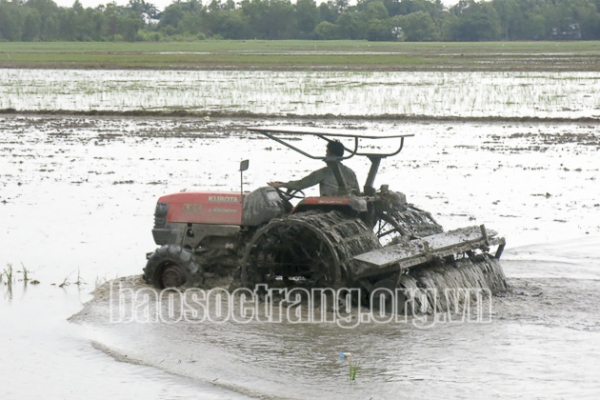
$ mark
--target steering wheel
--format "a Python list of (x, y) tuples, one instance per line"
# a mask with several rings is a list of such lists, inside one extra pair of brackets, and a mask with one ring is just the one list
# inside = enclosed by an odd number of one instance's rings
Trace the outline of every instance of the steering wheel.
[(281, 199), (288, 202), (292, 199), (296, 198), (297, 199), (302, 199), (306, 197), (305, 193), (301, 190), (291, 190), (289, 189), (285, 192), (283, 191), (279, 188), (274, 188), (277, 192)]

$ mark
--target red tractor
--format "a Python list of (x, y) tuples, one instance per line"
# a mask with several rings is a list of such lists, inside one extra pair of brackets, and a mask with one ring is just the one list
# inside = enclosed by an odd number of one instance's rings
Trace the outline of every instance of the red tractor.
[[(310, 158), (324, 160), (335, 175), (340, 195), (336, 197), (305, 197), (303, 191), (287, 192), (271, 187), (261, 187), (249, 193), (221, 192), (183, 192), (160, 197), (156, 206), (153, 236), (159, 248), (148, 256), (143, 278), (158, 288), (181, 287), (209, 287), (214, 285), (214, 278), (229, 277), (249, 287), (259, 284), (282, 287), (360, 287), (370, 292), (379, 287), (394, 288), (427, 287), (442, 279), (455, 286), (461, 282), (468, 286), (488, 287), (493, 293), (506, 289), (506, 284), (499, 260), (506, 241), (481, 225), (445, 232), (429, 213), (408, 204), (402, 193), (392, 191), (384, 184), (377, 191), (373, 185), (382, 159), (399, 154), (409, 134), (374, 136), (357, 131), (286, 127), (255, 127), (250, 129)], [(329, 142), (339, 139), (351, 141), (354, 145), (346, 147), (346, 157), (323, 157), (311, 154), (294, 146), (289, 141), (312, 135)], [(361, 194), (349, 194), (340, 169), (340, 161), (355, 156), (369, 157), (371, 166)], [(364, 143), (382, 140), (397, 142), (397, 147), (386, 153), (369, 152)], [(248, 169), (248, 161), (242, 161), (240, 171)], [(295, 206), (289, 201), (294, 198), (301, 198)], [(489, 253), (491, 245), (498, 247), (494, 254)]]

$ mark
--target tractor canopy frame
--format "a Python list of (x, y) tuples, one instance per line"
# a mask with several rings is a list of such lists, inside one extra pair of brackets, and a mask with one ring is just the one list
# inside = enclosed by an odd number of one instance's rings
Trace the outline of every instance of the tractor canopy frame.
[[(414, 136), (413, 134), (380, 135), (376, 136), (353, 130), (346, 130), (300, 127), (249, 127), (248, 130), (259, 133), (294, 151), (309, 158), (324, 161), (333, 172), (335, 176), (342, 194), (348, 194), (347, 187), (340, 169), (340, 161), (348, 159), (356, 156), (364, 156), (369, 158), (371, 164), (365, 184), (363, 188), (365, 195), (371, 196), (375, 194), (375, 189), (373, 186), (381, 161), (381, 159), (399, 154), (402, 150), (404, 145), (404, 138)], [(329, 143), (334, 141), (338, 138), (352, 138), (354, 141), (354, 148), (347, 148), (344, 144), (344, 148), (349, 154), (342, 157), (328, 157), (311, 154), (293, 145), (277, 135), (308, 135), (317, 137), (324, 140)], [(361, 151), (361, 141), (374, 140), (380, 140), (383, 139), (396, 139), (399, 141), (397, 149), (381, 153)]]

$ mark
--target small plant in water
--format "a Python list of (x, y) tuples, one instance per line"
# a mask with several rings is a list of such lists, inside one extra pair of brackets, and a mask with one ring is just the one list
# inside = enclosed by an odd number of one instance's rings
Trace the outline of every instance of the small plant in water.
[(61, 288), (62, 288), (71, 284), (72, 283), (68, 282), (68, 277), (66, 277), (60, 285), (57, 286)]
[(13, 271), (12, 264), (7, 264), (7, 269), (4, 270), (4, 275), (6, 276), (7, 280), (7, 285), (12, 285), (13, 277)]
[(86, 284), (85, 283), (82, 279), (80, 275), (80, 270), (78, 269), (77, 281), (74, 283), (79, 286), (82, 284)]
[(359, 369), (360, 361), (356, 360), (351, 360), (348, 362), (349, 368), (349, 377), (351, 380), (355, 380), (357, 373)]
[(23, 273), (23, 279), (26, 283), (29, 279), (28, 276), (28, 272), (29, 272), (26, 268), (22, 262), (21, 265), (22, 263)]

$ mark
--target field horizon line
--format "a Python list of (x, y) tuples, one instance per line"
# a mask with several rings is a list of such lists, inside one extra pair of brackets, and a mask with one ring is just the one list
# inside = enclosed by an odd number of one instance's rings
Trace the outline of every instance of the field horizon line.
[(75, 117), (79, 116), (102, 117), (143, 117), (166, 118), (233, 119), (248, 118), (279, 120), (293, 119), (300, 120), (357, 120), (369, 121), (378, 120), (416, 122), (496, 122), (543, 123), (583, 123), (600, 124), (600, 115), (592, 117), (580, 117), (570, 118), (560, 117), (510, 116), (506, 117), (496, 116), (447, 116), (400, 114), (353, 115), (333, 114), (295, 114), (291, 113), (279, 114), (257, 113), (242, 111), (229, 112), (174, 110), (151, 111), (147, 110), (128, 110), (124, 111), (112, 110), (65, 110), (61, 109), (51, 110), (19, 110), (12, 108), (0, 109), (0, 115), (14, 115), (37, 116), (49, 115), (54, 116), (70, 116)]

